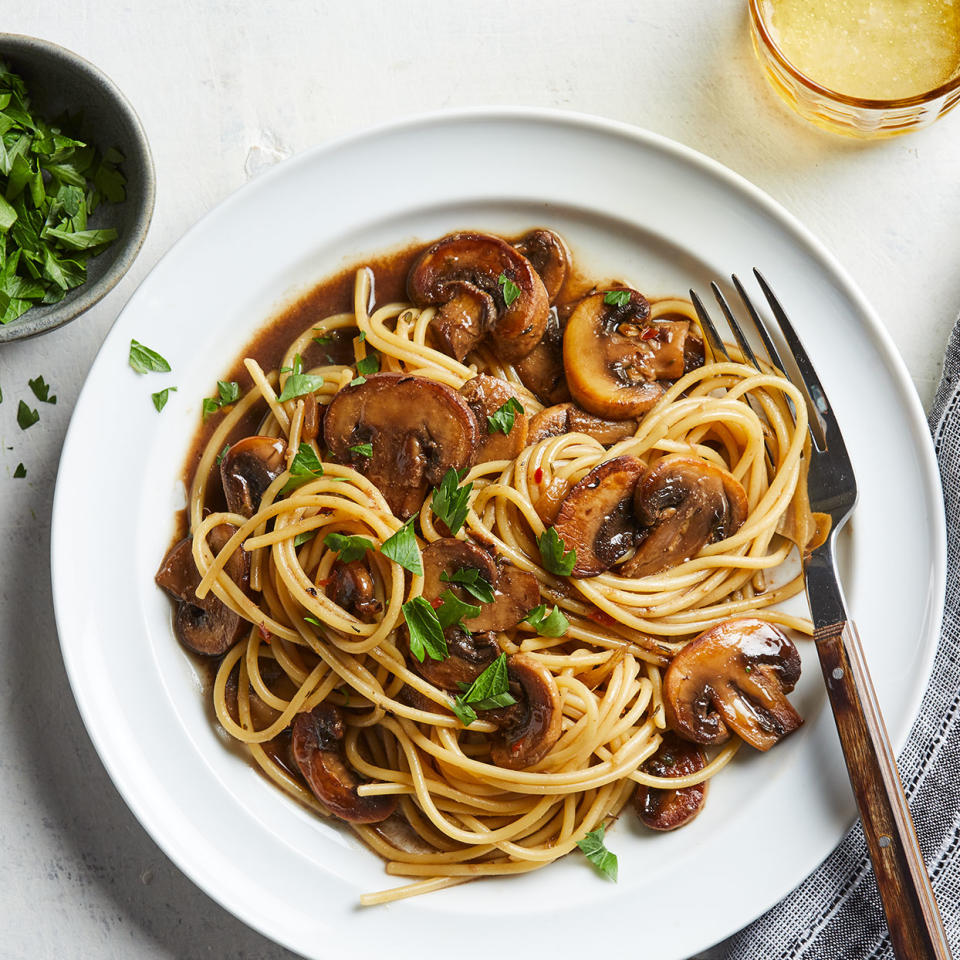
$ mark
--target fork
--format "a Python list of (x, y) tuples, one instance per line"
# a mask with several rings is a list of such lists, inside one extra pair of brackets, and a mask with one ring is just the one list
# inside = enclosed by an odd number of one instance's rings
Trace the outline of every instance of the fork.
[[(826, 541), (803, 558), (806, 591), (814, 625), (814, 639), (885, 914), (893, 951), (900, 960), (950, 960), (950, 949), (918, 841), (856, 627), (847, 614), (835, 562), (835, 537), (854, 509), (858, 495), (854, 471), (830, 403), (811, 362), (785, 312), (760, 272), (753, 270), (796, 367), (793, 377), (788, 373), (766, 325), (736, 275), (731, 278), (745, 309), (749, 323), (760, 339), (770, 362), (802, 392), (808, 409), (811, 440), (808, 486), (811, 511), (829, 514), (832, 523)], [(760, 362), (716, 282), (710, 286), (745, 361), (762, 371)], [(691, 290), (691, 298), (714, 355), (731, 357), (700, 298)]]

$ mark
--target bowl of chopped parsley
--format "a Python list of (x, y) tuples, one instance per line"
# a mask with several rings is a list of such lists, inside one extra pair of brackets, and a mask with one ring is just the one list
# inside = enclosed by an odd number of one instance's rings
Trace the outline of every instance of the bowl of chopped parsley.
[(0, 343), (45, 333), (76, 318), (107, 294), (129, 269), (145, 239), (153, 211), (155, 191), (153, 162), (147, 140), (136, 112), (113, 82), (91, 63), (54, 43), (27, 36), (0, 33)]

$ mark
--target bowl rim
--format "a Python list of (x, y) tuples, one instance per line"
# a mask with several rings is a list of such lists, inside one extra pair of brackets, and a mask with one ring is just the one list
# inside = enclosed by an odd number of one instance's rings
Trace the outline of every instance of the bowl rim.
[(30, 338), (58, 328), (74, 320), (104, 298), (119, 282), (129, 270), (144, 244), (154, 212), (156, 193), (155, 167), (149, 142), (141, 120), (130, 102), (113, 80), (99, 67), (80, 55), (54, 42), (24, 34), (0, 32), (0, 58), (28, 53), (32, 50), (45, 50), (96, 80), (104, 89), (124, 124), (130, 130), (134, 149), (128, 152), (137, 154), (137, 165), (143, 180), (143, 195), (126, 236), (120, 238), (114, 261), (102, 276), (92, 282), (87, 282), (76, 288), (76, 295), (67, 301), (52, 305), (57, 308), (31, 321), (29, 311), (10, 323), (0, 326), (0, 343)]
[(761, 8), (762, 0), (748, 0), (752, 23), (764, 46), (778, 63), (796, 80), (813, 92), (839, 103), (864, 109), (877, 110), (887, 110), (926, 105), (960, 88), (960, 73), (936, 87), (922, 93), (903, 98), (881, 99), (858, 97), (841, 93), (815, 81), (798, 69), (789, 59), (774, 39), (768, 26)]

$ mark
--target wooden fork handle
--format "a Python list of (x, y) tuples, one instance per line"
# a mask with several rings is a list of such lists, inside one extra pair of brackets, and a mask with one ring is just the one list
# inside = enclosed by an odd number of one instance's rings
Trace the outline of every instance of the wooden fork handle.
[(949, 960), (951, 952), (918, 841), (893, 754), (854, 623), (848, 620), (816, 629), (816, 645), (849, 774), (858, 805), (894, 952), (900, 960)]

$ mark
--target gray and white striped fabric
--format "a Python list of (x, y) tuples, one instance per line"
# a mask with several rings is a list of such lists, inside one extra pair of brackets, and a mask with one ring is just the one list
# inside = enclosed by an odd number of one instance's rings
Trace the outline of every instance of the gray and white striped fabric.
[[(948, 568), (945, 616), (931, 680), (905, 750), (899, 758), (901, 774), (917, 825), (920, 842), (954, 952), (960, 957), (960, 319), (948, 344), (944, 372), (929, 420), (939, 464), (944, 491), (948, 534)], [(886, 960), (893, 957), (862, 831), (859, 821), (839, 846), (809, 878), (755, 923), (708, 954), (711, 958), (738, 960)]]

